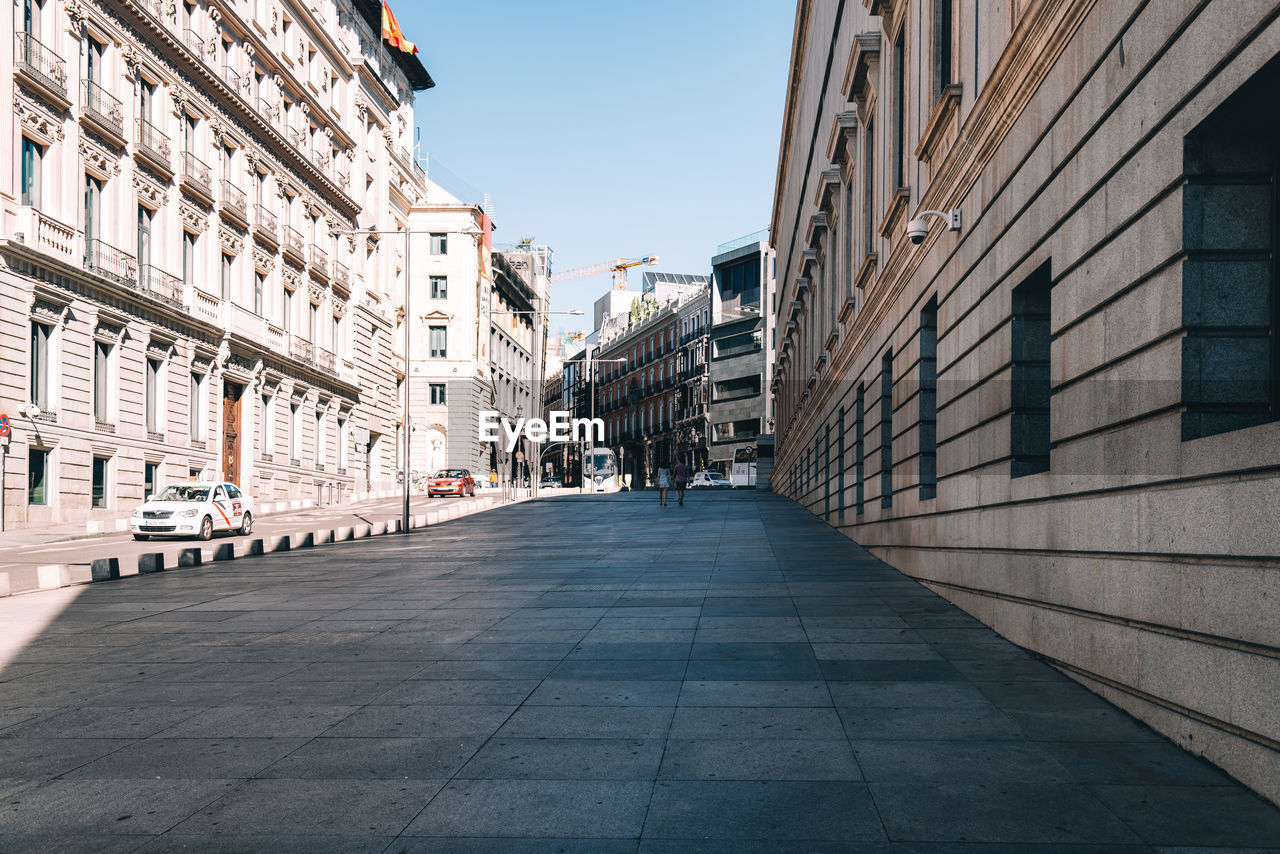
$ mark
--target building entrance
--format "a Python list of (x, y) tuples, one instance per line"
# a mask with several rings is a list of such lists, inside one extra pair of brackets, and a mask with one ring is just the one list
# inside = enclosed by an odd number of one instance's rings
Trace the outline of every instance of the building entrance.
[(222, 405), (223, 416), (222, 469), (226, 480), (240, 485), (240, 467), (241, 401), (245, 387), (238, 383), (225, 381)]

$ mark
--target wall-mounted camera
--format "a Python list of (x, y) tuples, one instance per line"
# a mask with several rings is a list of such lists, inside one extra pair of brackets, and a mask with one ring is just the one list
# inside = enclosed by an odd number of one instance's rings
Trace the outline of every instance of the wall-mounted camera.
[(961, 210), (957, 208), (948, 212), (937, 210), (927, 210), (909, 221), (906, 228), (907, 236), (913, 245), (921, 245), (928, 234), (928, 224), (925, 216), (936, 216), (947, 221), (950, 231), (959, 231), (961, 227)]

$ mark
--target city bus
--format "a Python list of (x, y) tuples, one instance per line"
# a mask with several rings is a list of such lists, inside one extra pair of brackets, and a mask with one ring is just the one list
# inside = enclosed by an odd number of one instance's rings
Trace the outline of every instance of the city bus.
[(757, 479), (757, 446), (751, 445), (735, 448), (730, 473), (730, 481), (733, 488), (755, 487)]
[(618, 468), (616, 456), (613, 450), (608, 448), (596, 448), (586, 456), (584, 487), (589, 490), (593, 488), (589, 484), (594, 481), (594, 491), (601, 492), (614, 492), (619, 490)]

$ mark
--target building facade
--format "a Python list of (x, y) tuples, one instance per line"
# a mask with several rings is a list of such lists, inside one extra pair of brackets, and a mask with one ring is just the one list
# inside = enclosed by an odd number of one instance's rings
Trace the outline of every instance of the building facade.
[[(409, 217), (412, 285), (409, 373), (411, 406), (410, 471), (417, 481), (443, 467), (463, 467), (486, 476), (489, 470), (488, 448), (478, 443), (479, 411), (494, 408), (496, 400), (487, 340), (491, 262), (484, 244), (485, 214), (479, 205), (463, 202), (429, 180), (423, 203), (414, 206)], [(387, 240), (400, 242), (403, 238), (392, 234)]]
[(766, 308), (772, 304), (774, 289), (774, 257), (765, 231), (721, 245), (712, 260), (710, 352), (708, 378), (709, 403), (708, 466), (729, 475), (736, 449), (748, 449), (753, 460), (757, 436), (766, 432), (772, 417), (772, 399), (768, 392), (773, 369), (774, 315)]
[(711, 308), (710, 285), (682, 303), (677, 310), (678, 354), (677, 360), (676, 441), (676, 456), (687, 464), (693, 472), (707, 469), (709, 440), (708, 417), (708, 377), (710, 348)]
[[(773, 485), (882, 558), (1196, 753), (1204, 755), (1273, 800), (1280, 800), (1280, 610), (1280, 525), (1280, 394), (1276, 110), (1280, 24), (1274, 4), (1097, 2), (1090, 0), (1022, 0), (1014, 3), (803, 0), (798, 6), (772, 221), (778, 268), (777, 447)], [(907, 227), (928, 209), (927, 228)]]
[(380, 4), (339, 2), (312, 6), (276, 1), (172, 4), (22, 0), (13, 10), (13, 36), (0, 43), (0, 81), (13, 105), (0, 116), (0, 135), (11, 155), (0, 179), (0, 405), (15, 421), (3, 495), (7, 521), (16, 526), (117, 517), (167, 480), (220, 476), (239, 481), (258, 499), (336, 501), (394, 486), (397, 431), (393, 332), (399, 259), (386, 240), (357, 241), (350, 230), (397, 228), (423, 186), (423, 172), (408, 152), (414, 92), (433, 85), (418, 59), (382, 43)]

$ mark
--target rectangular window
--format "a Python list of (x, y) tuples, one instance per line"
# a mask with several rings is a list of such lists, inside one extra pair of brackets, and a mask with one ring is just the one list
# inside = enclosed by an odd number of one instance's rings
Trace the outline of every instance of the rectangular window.
[(99, 233), (101, 205), (102, 182), (90, 175), (86, 174), (85, 179), (85, 197), (84, 201), (85, 215), (85, 232), (86, 246), (91, 248)]
[(1280, 87), (1280, 59), (1273, 59), (1212, 112), (1184, 139), (1183, 244), (1186, 254), (1181, 270), (1183, 326), (1181, 369), (1181, 439), (1186, 441), (1251, 427), (1280, 419), (1280, 139), (1274, 124), (1275, 87)]
[(315, 430), (314, 434), (315, 446), (315, 460), (317, 467), (322, 465), (325, 457), (327, 438), (325, 428), (324, 411), (316, 411), (315, 416)]
[(265, 276), (261, 273), (255, 272), (255, 285), (253, 299), (253, 312), (259, 316), (263, 315), (264, 308)]
[(224, 252), (221, 256), (221, 275), (220, 273), (221, 298), (225, 300), (231, 300), (234, 257)]
[(295, 291), (285, 287), (283, 290), (283, 304), (282, 327), (286, 333), (291, 333), (293, 326), (293, 319), (294, 309), (293, 304)]
[(44, 151), (43, 147), (31, 140), (23, 136), (21, 152), (21, 204), (25, 206), (40, 207), (41, 165)]
[(429, 326), (429, 350), (431, 358), (447, 358), (447, 327), (441, 326)]
[(158, 487), (159, 467), (157, 463), (146, 462), (144, 465), (144, 499), (148, 498), (156, 492)]
[(936, 67), (935, 98), (940, 97), (946, 88), (951, 85), (952, 75), (953, 25), (952, 0), (936, 0), (935, 13)]
[(199, 441), (203, 436), (204, 405), (203, 396), (203, 385), (204, 375), (194, 372), (190, 374), (189, 389), (189, 436), (192, 441)]
[(447, 277), (441, 276), (432, 276), (430, 279), (430, 294), (432, 299), (447, 299)]
[(846, 424), (846, 409), (842, 406), (838, 413), (838, 424), (836, 440), (836, 481), (838, 521), (844, 521), (845, 499), (845, 468), (844, 463)]
[(882, 509), (892, 507), (893, 491), (892, 477), (893, 463), (893, 354), (890, 350), (882, 357), (880, 423), (881, 461), (880, 488)]
[[(182, 277), (185, 285), (193, 285), (196, 262), (196, 246), (197, 236), (184, 230), (183, 235)], [(224, 255), (224, 265), (226, 256)]]
[(342, 336), (341, 316), (333, 315), (331, 321), (331, 346), (336, 358), (342, 359), (344, 351)]
[(298, 453), (301, 446), (301, 434), (302, 422), (299, 413), (300, 405), (296, 403), (291, 403), (289, 417), (289, 455), (291, 463), (295, 465), (298, 458)]
[(31, 448), (28, 454), (28, 503), (34, 505), (48, 505), (48, 474), (49, 452), (41, 449)]
[(857, 516), (863, 516), (865, 508), (865, 385), (860, 383), (857, 390), (855, 416), (855, 512)]
[(1050, 263), (1045, 262), (1012, 292), (1011, 414), (1010, 432), (1011, 442), (1011, 478), (1048, 471), (1050, 467), (1050, 410), (1051, 278)]
[(442, 383), (432, 383), (430, 386), (430, 403), (433, 405), (446, 405), (446, 384)]
[(447, 255), (447, 234), (441, 233), (430, 233), (430, 255)]
[(146, 275), (143, 271), (149, 267), (152, 232), (152, 224), (154, 212), (145, 206), (139, 205), (137, 209), (137, 259), (140, 275)]
[(31, 325), (31, 366), (29, 394), (31, 402), (42, 410), (51, 409), (49, 389), (50, 377), (50, 339), (52, 335), (52, 327), (33, 321)]
[(109, 422), (111, 394), (110, 367), (112, 345), (107, 342), (94, 340), (93, 382), (93, 415), (97, 422)]
[(92, 483), (91, 504), (92, 508), (103, 508), (107, 507), (108, 458), (94, 456), (92, 466)]
[(905, 37), (901, 32), (894, 47), (894, 101), (893, 105), (894, 139), (894, 189), (905, 187), (906, 127)]
[(160, 360), (147, 357), (145, 375), (145, 420), (146, 428), (149, 432), (156, 433), (160, 432), (160, 411), (159, 396), (162, 382), (161, 377), (162, 364)]
[(348, 423), (348, 419), (339, 419), (338, 424), (338, 434), (337, 465), (340, 472), (345, 470), (348, 465), (348, 453), (347, 449), (350, 440)]
[(936, 398), (937, 378), (936, 365), (937, 343), (937, 300), (936, 295), (927, 303), (920, 316), (919, 349), (918, 431), (919, 461), (919, 498), (924, 499), (936, 498)]
[(863, 245), (864, 255), (869, 255), (874, 252), (875, 224), (875, 169), (874, 164), (875, 152), (873, 123), (868, 120), (865, 133), (865, 147), (864, 166)]
[(713, 384), (713, 402), (723, 402), (759, 396), (761, 388), (761, 376), (759, 374), (722, 381), (718, 381)]
[(270, 454), (274, 451), (275, 441), (275, 413), (274, 396), (264, 394), (261, 399), (262, 408), (261, 439), (260, 453), (264, 455)]

